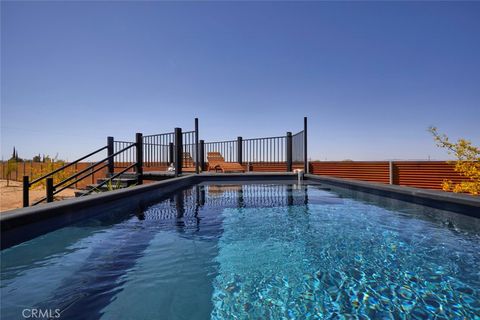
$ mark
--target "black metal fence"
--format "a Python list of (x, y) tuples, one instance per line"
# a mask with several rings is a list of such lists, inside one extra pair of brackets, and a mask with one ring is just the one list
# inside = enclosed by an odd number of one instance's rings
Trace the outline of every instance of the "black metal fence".
[(304, 169), (307, 173), (307, 147), (307, 118), (305, 117), (303, 130), (293, 135), (289, 132), (284, 136), (267, 137), (243, 139), (241, 136), (235, 140), (231, 140), (211, 142), (200, 141), (200, 148), (199, 152), (201, 160), (201, 163), (208, 162), (208, 153), (213, 152), (218, 152), (222, 155), (226, 162), (237, 162), (241, 164), (258, 163), (287, 163), (287, 171), (292, 171), (292, 164), (304, 163)]
[[(237, 140), (232, 140), (212, 142), (204, 142), (204, 161), (208, 162), (208, 153), (213, 152), (219, 152), (224, 158), (226, 162), (237, 162), (243, 164), (258, 162), (280, 163), (286, 161), (286, 136), (279, 136), (277, 137), (256, 138), (244, 139), (238, 136)], [(242, 149), (238, 149), (240, 145)]]
[[(181, 128), (177, 128), (172, 132), (142, 136), (143, 163), (143, 167), (150, 168), (155, 168), (159, 170), (166, 170), (167, 167), (174, 165), (177, 174), (183, 171), (194, 171), (198, 167), (197, 163), (199, 162), (198, 153), (198, 119), (195, 119), (195, 130), (183, 132)], [(123, 168), (129, 165), (136, 157), (135, 151), (134, 151), (115, 157), (115, 168)], [(126, 147), (135, 143), (124, 141), (113, 141), (115, 151)]]
[(229, 141), (224, 141), (210, 142), (204, 143), (204, 161), (208, 161), (208, 153), (213, 152), (219, 152), (224, 158), (226, 162), (238, 162), (238, 140), (227, 140)]
[(174, 140), (175, 135), (174, 132), (160, 134), (148, 135), (143, 136), (144, 163), (144, 167), (161, 167), (168, 166), (174, 162), (173, 156)]
[(114, 168), (124, 168), (129, 166), (133, 163), (136, 162), (136, 153), (135, 148), (130, 148), (128, 149), (124, 152), (118, 153), (119, 151), (131, 146), (131, 145), (135, 144), (134, 142), (120, 141), (114, 141), (113, 144), (113, 153), (117, 154), (113, 157)]
[(304, 132), (303, 130), (293, 135), (292, 136), (292, 161), (294, 164), (303, 163), (304, 159)]
[[(195, 119), (195, 130), (183, 132), (181, 128), (175, 128), (173, 132), (143, 136), (140, 132), (135, 135), (135, 142), (123, 141), (115, 141), (113, 137), (107, 137), (107, 145), (35, 180), (30, 182), (28, 176), (23, 176), (24, 194), (24, 206), (29, 206), (29, 187), (46, 178), (47, 196), (38, 202), (46, 201), (51, 202), (55, 194), (75, 184), (79, 181), (105, 168), (107, 172), (108, 179), (112, 179), (129, 170), (134, 170), (137, 176), (138, 184), (142, 184), (144, 167), (157, 167), (161, 170), (173, 163), (176, 175), (181, 174), (183, 170), (199, 173), (200, 168), (205, 169), (205, 163), (208, 159), (208, 152), (220, 152), (227, 162), (237, 162), (241, 164), (256, 163), (287, 163), (287, 171), (292, 171), (292, 163), (304, 163), (304, 170), (308, 173), (307, 156), (307, 118), (305, 117), (303, 130), (293, 135), (289, 132), (284, 136), (244, 139), (240, 136), (235, 140), (212, 142), (205, 142), (199, 139), (199, 133), (198, 118)], [(80, 162), (85, 159), (102, 151), (107, 150), (107, 157), (96, 163), (56, 184), (53, 183), (53, 175)], [(115, 168), (121, 168), (121, 172), (116, 172)]]
[[(142, 155), (139, 150), (138, 133), (136, 143), (132, 143), (120, 141), (115, 142), (112, 137), (107, 137), (107, 145), (102, 147), (74, 161), (64, 165), (54, 170), (31, 181), (28, 175), (23, 176), (23, 206), (28, 207), (30, 203), (29, 191), (31, 187), (40, 183), (45, 183), (46, 189), (46, 196), (32, 203), (33, 206), (43, 202), (53, 202), (55, 195), (70, 187), (74, 186), (79, 182), (87, 178), (95, 175), (95, 173), (105, 170), (108, 174), (107, 178), (96, 186), (98, 188), (131, 169), (135, 168), (138, 175), (137, 180), (139, 184), (142, 184)], [(69, 172), (67, 171), (73, 169), (79, 162), (84, 160), (93, 156), (97, 156), (106, 151), (107, 155), (103, 159), (93, 163), (87, 167), (79, 171)], [(134, 159), (119, 172), (115, 174), (114, 169), (115, 158), (121, 157), (127, 159), (132, 151), (133, 149), (136, 155)], [(86, 194), (93, 192), (93, 188), (88, 190)], [(67, 172), (68, 176), (64, 176)]]
[(243, 139), (243, 162), (267, 162), (271, 163), (286, 162), (286, 136), (278, 136), (276, 137), (257, 138), (247, 139)]
[(197, 155), (198, 145), (196, 141), (197, 140), (196, 131), (182, 132), (182, 168), (188, 170), (196, 167), (197, 160)]

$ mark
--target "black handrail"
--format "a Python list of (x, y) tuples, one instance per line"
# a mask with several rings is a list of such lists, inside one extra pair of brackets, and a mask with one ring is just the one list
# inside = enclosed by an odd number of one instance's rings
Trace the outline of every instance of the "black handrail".
[(107, 148), (107, 146), (104, 146), (91, 153), (76, 160), (75, 161), (61, 167), (49, 173), (30, 182), (29, 185), (31, 186), (36, 183), (48, 177), (65, 169), (79, 162), (84, 159), (89, 157)]
[(174, 132), (168, 132), (170, 133), (155, 134), (147, 135), (143, 135), (143, 138), (145, 138), (157, 136), (163, 136), (170, 135), (174, 135)]
[(224, 141), (219, 141), (205, 142), (206, 146), (208, 144), (212, 144), (227, 143), (237, 142), (237, 140), (222, 140)]
[(244, 141), (255, 140), (270, 139), (281, 138), (285, 138), (285, 136), (269, 136), (271, 137), (267, 137), (253, 138), (248, 138), (242, 140)]
[(103, 169), (108, 166), (108, 164), (104, 164), (104, 165), (94, 170), (92, 170), (92, 172), (77, 180), (76, 180), (69, 184), (65, 186), (60, 189), (55, 191), (53, 194), (56, 194), (66, 189), (84, 179)]
[[(95, 163), (80, 171), (52, 186), (54, 191), (51, 194), (52, 196), (62, 191), (84, 179), (103, 169), (108, 166), (108, 163), (105, 163), (107, 160), (112, 159), (119, 154), (137, 145), (134, 143), (118, 151)], [(107, 146), (97, 150), (97, 151), (83, 157), (76, 161), (77, 162), (86, 158), (108, 147)], [(36, 205), (48, 199), (48, 196), (46, 196), (31, 205)], [(76, 179), (75, 180), (58, 190), (54, 189), (74, 179)], [(61, 171), (57, 169), (53, 172), (43, 177), (45, 178), (55, 173)], [(77, 180), (76, 178), (91, 170), (92, 171)], [(124, 172), (138, 163), (136, 161), (133, 165), (128, 167), (128, 169), (121, 172)], [(103, 165), (95, 169), (92, 169), (97, 166), (103, 164)], [(63, 166), (64, 168), (69, 167), (67, 166)], [(28, 185), (31, 186), (32, 182)]]
[[(23, 180), (23, 203), (24, 207), (29, 207), (29, 190), (31, 186), (42, 181), (46, 180), (46, 197), (34, 203), (35, 204), (45, 201), (49, 202), (53, 201), (53, 196), (90, 176), (94, 179), (94, 174), (99, 171), (108, 168), (107, 173), (107, 180), (98, 186), (101, 186), (129, 170), (134, 168), (137, 176), (137, 183), (142, 185), (143, 166), (156, 165), (167, 163), (175, 163), (175, 171), (176, 175), (180, 174), (182, 169), (182, 154), (190, 153), (193, 161), (187, 160), (186, 164), (191, 166), (194, 163), (196, 173), (199, 172), (198, 164), (200, 157), (199, 152), (198, 118), (195, 118), (195, 130), (182, 132), (181, 128), (177, 128), (172, 132), (160, 134), (145, 135), (144, 137), (140, 132), (136, 134), (135, 142), (119, 141), (115, 141), (113, 137), (107, 137), (107, 145), (102, 147), (56, 169), (52, 166), (52, 171), (37, 178), (30, 182), (29, 177), (24, 175)], [(92, 162), (78, 172), (76, 164), (104, 150), (107, 150), (107, 156), (100, 161)], [(124, 162), (127, 167), (117, 174), (114, 173), (116, 163), (120, 163), (117, 158), (127, 155), (128, 161)], [(71, 173), (65, 174), (66, 178), (61, 177), (62, 180), (55, 184), (53, 183), (55, 175), (75, 165), (75, 169)], [(128, 144), (125, 148), (123, 144)], [(132, 150), (136, 151), (132, 155)]]
[(121, 150), (116, 152), (109, 156), (93, 164), (79, 172), (56, 184), (54, 187), (55, 188), (69, 181), (87, 171), (117, 155), (135, 146), (135, 144), (133, 144)]
[[(107, 164), (104, 165), (94, 170), (90, 173), (86, 175), (81, 178), (76, 180), (60, 189), (53, 192), (52, 195), (54, 195), (66, 189), (84, 179), (103, 169), (109, 165)], [(43, 198), (32, 204), (32, 206), (36, 205), (46, 200), (48, 198), (46, 197)]]

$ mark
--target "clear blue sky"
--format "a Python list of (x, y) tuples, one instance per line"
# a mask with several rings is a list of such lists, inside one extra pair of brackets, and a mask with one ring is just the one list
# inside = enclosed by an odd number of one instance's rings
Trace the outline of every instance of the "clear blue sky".
[(9, 158), (13, 146), (17, 147), (20, 156), (29, 158), (38, 153), (56, 155), (71, 160), (105, 143), (108, 134), (120, 139), (133, 139), (135, 131), (149, 134), (170, 131), (175, 127), (192, 128), (194, 116), (200, 118), (201, 139), (209, 140), (278, 135), (301, 129), (304, 115), (309, 117), (309, 156), (314, 159), (340, 160), (345, 159), (363, 160), (447, 158), (446, 153), (435, 146), (426, 128), (434, 124), (453, 138), (465, 137), (480, 145), (480, 2), (375, 2), (227, 3), (95, 2), (91, 1), (69, 2), (1, 2), (1, 152), (4, 159)]

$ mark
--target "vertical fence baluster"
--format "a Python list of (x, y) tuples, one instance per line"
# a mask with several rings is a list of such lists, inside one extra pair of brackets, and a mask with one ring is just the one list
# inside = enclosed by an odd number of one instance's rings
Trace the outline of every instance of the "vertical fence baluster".
[(265, 139), (260, 140), (262, 141), (263, 148), (262, 161), (265, 162), (267, 150), (266, 151), (267, 146), (266, 139)]
[(199, 164), (202, 171), (206, 170), (205, 169), (205, 160), (204, 156), (205, 150), (205, 145), (204, 140), (200, 140), (199, 147), (199, 158), (200, 162)]
[(250, 139), (249, 142), (249, 160), (247, 161), (252, 162), (253, 156), (253, 150), (252, 145), (253, 143)]
[(268, 155), (267, 153), (268, 158), (268, 162), (271, 162), (272, 160), (271, 156), (272, 154), (273, 149), (272, 148), (272, 140), (270, 139), (268, 139)]

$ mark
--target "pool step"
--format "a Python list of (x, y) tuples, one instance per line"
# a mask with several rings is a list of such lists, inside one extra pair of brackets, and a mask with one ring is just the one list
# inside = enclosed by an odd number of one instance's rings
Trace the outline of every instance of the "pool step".
[(128, 178), (120, 177), (122, 178), (117, 178), (113, 179), (110, 183), (108, 182), (103, 185), (99, 187), (98, 186), (109, 179), (106, 178), (98, 179), (96, 184), (91, 184), (86, 187), (88, 189), (95, 189), (97, 188), (102, 191), (107, 191), (111, 189), (117, 189), (124, 188), (128, 187), (137, 183), (137, 179), (135, 178)]
[(76, 190), (74, 191), (75, 197), (80, 197), (87, 194), (87, 190)]
[[(107, 186), (110, 185), (115, 188), (119, 188), (128, 187), (137, 183), (137, 180), (135, 176), (135, 178), (131, 178), (121, 177), (120, 178), (116, 178), (111, 181), (111, 183), (108, 183), (108, 182), (103, 186)], [(105, 178), (103, 179), (97, 179), (97, 184), (100, 184), (109, 179)]]
[[(87, 192), (93, 189), (96, 189), (96, 192), (104, 192), (119, 189), (126, 188), (133, 185), (137, 184), (137, 179), (135, 174), (126, 174), (114, 179), (110, 183), (108, 182), (100, 186), (104, 182), (109, 179), (107, 178), (97, 179), (97, 183), (88, 185), (82, 190), (76, 190), (74, 196), (79, 197), (87, 194)], [(91, 193), (92, 195), (95, 191)]]

